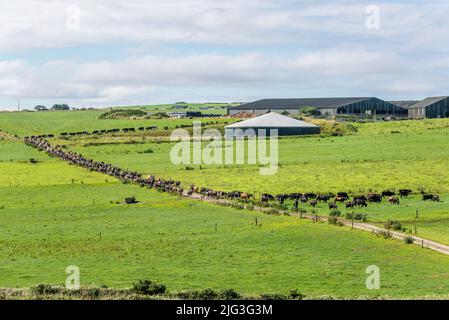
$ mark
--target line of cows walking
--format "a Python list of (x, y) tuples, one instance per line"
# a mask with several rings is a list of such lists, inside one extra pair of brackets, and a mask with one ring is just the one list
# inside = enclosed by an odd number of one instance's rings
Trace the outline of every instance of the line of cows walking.
[[(149, 127), (128, 128), (124, 128), (120, 129), (118, 128), (99, 130), (95, 130), (91, 132), (86, 131), (72, 132), (63, 132), (59, 134), (62, 137), (72, 136), (91, 135), (106, 134), (123, 132), (125, 133), (134, 132), (141, 131), (139, 132), (146, 131), (156, 130), (159, 128), (156, 126), (147, 126)], [(56, 136), (53, 134), (43, 134), (45, 135), (33, 136), (35, 138), (53, 138)]]
[(184, 191), (181, 187), (181, 181), (167, 180), (150, 176), (144, 178), (141, 174), (134, 171), (125, 170), (107, 163), (97, 161), (83, 157), (81, 154), (69, 151), (64, 151), (60, 145), (53, 146), (46, 140), (40, 137), (32, 136), (24, 138), (24, 143), (39, 150), (43, 151), (52, 156), (57, 157), (74, 165), (82, 167), (114, 177), (125, 183), (133, 183), (141, 185), (143, 187), (154, 188), (160, 191), (173, 193), (182, 195)]
[[(222, 191), (215, 191), (211, 189), (197, 186), (192, 184), (188, 190), (184, 190), (181, 185), (181, 182), (170, 179), (157, 178), (151, 175), (144, 177), (140, 173), (133, 171), (125, 170), (113, 165), (86, 158), (80, 154), (69, 151), (64, 151), (60, 145), (53, 146), (41, 136), (24, 137), (24, 143), (39, 150), (43, 151), (52, 156), (57, 157), (72, 164), (115, 177), (125, 183), (131, 183), (138, 184), (142, 187), (154, 188), (160, 191), (178, 195), (181, 196), (185, 194), (190, 196), (196, 194), (215, 199), (224, 199), (245, 201), (254, 200), (254, 195), (239, 191), (226, 192)], [(381, 203), (386, 197), (388, 202), (394, 205), (400, 205), (400, 198), (405, 198), (412, 194), (412, 190), (406, 189), (401, 189), (397, 195), (394, 191), (388, 190), (384, 191), (380, 194), (374, 193), (363, 195), (353, 196), (351, 201), (348, 192), (339, 192), (336, 194), (297, 193), (273, 195), (265, 193), (261, 195), (260, 200), (265, 203), (278, 201), (281, 206), (288, 200), (293, 201), (295, 209), (299, 209), (299, 203), (307, 204), (315, 208), (321, 202), (328, 203), (329, 210), (338, 209), (338, 204), (343, 205), (347, 208), (363, 207), (367, 207), (369, 203)], [(422, 192), (422, 200), (440, 202), (440, 197), (435, 194), (430, 194)]]

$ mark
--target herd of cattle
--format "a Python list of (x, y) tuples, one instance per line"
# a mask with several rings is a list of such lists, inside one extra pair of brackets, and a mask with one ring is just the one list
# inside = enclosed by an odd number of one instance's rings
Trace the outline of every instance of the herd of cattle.
[[(156, 130), (159, 128), (156, 126), (147, 126), (149, 127), (127, 128), (119, 129), (117, 128), (105, 130), (95, 130), (91, 132), (86, 131), (72, 132), (64, 132), (59, 134), (61, 137), (74, 136), (90, 135), (103, 134), (107, 134), (123, 132), (126, 133), (130, 132), (134, 132), (141, 131), (139, 132), (147, 131)], [(36, 138), (53, 138), (56, 136), (53, 134), (43, 134), (45, 135), (33, 136)]]
[[(46, 139), (41, 136), (24, 137), (24, 143), (45, 152), (51, 156), (57, 157), (72, 164), (115, 177), (125, 183), (133, 183), (138, 184), (142, 187), (154, 188), (160, 191), (167, 192), (181, 196), (185, 194), (190, 196), (196, 194), (209, 198), (247, 201), (254, 199), (254, 195), (239, 191), (228, 192), (220, 191), (216, 191), (203, 187), (199, 187), (192, 184), (185, 193), (180, 181), (169, 180), (155, 177), (150, 175), (145, 178), (141, 174), (134, 171), (124, 170), (116, 166), (86, 158), (80, 154), (69, 151), (65, 152), (61, 146), (52, 146)], [(412, 194), (412, 190), (406, 189), (402, 189), (397, 193), (390, 190), (386, 190), (379, 194), (375, 193), (353, 196), (352, 201), (348, 193), (344, 192), (322, 194), (310, 193), (297, 193), (272, 195), (270, 194), (261, 194), (260, 200), (265, 203), (277, 201), (281, 206), (288, 200), (293, 201), (295, 210), (299, 208), (299, 203), (307, 204), (315, 208), (321, 202), (328, 203), (329, 210), (338, 209), (338, 204), (343, 205), (347, 208), (363, 207), (367, 207), (369, 203), (381, 203), (385, 198), (390, 203), (394, 205), (400, 205), (400, 198), (405, 198)], [(439, 202), (440, 198), (438, 195), (421, 192), (423, 201), (432, 201)]]
[(57, 157), (72, 164), (94, 171), (114, 177), (125, 183), (133, 183), (141, 185), (143, 187), (154, 188), (160, 191), (182, 195), (184, 191), (181, 187), (181, 181), (167, 180), (150, 176), (144, 178), (139, 172), (124, 170), (116, 166), (86, 158), (79, 154), (71, 151), (65, 152), (61, 146), (53, 146), (46, 140), (41, 137), (33, 136), (24, 138), (24, 143), (41, 151), (45, 152), (51, 156)]

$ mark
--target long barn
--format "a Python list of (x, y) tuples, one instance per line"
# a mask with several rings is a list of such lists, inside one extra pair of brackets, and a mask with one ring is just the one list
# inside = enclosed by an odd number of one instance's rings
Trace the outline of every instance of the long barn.
[(333, 116), (340, 114), (345, 115), (384, 115), (407, 116), (407, 110), (395, 104), (373, 97), (355, 97), (351, 98), (314, 98), (292, 99), (265, 99), (235, 107), (230, 107), (227, 114), (231, 115), (243, 112), (259, 114), (270, 112), (297, 114), (300, 110), (308, 107), (312, 107), (318, 109), (322, 115)]
[(449, 96), (443, 96), (441, 97), (430, 97), (413, 105), (408, 108), (408, 113), (410, 118), (444, 118), (449, 117)]

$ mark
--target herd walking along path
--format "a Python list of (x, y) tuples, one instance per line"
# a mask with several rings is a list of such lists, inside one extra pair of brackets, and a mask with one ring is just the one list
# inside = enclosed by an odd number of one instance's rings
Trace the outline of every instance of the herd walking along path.
[[(375, 234), (385, 234), (394, 239), (403, 240), (408, 237), (413, 239), (413, 244), (436, 251), (449, 256), (449, 246), (417, 236), (410, 235), (395, 231), (393, 231), (367, 223), (350, 221), (338, 217), (338, 220), (342, 225)], [(229, 205), (233, 203), (232, 201), (224, 199), (218, 199), (210, 197), (197, 193), (192, 193), (183, 190), (178, 195), (182, 197), (200, 201), (206, 201), (218, 205)], [(284, 213), (289, 215), (298, 217), (302, 219), (309, 219), (315, 222), (323, 221), (327, 221), (328, 217), (315, 215), (304, 213), (300, 213), (293, 211), (284, 211), (280, 210), (279, 213), (282, 214)], [(65, 161), (71, 161), (66, 158), (56, 155), (48, 150), (31, 143), (30, 144), (26, 137), (23, 142), (28, 145), (46, 153), (53, 157), (56, 156)], [(263, 213), (268, 209), (258, 206), (253, 206), (251, 210)], [(45, 143), (45, 145), (50, 146), (47, 140), (39, 140)], [(112, 165), (106, 164), (105, 165), (114, 168)], [(89, 159), (88, 161), (94, 162), (94, 160)], [(60, 153), (64, 153), (62, 150)]]

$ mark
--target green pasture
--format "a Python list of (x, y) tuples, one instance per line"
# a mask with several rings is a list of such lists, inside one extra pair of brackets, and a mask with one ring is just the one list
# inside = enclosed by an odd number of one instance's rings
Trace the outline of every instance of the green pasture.
[[(160, 131), (167, 127), (173, 130), (176, 126), (187, 125), (191, 125), (192, 119), (147, 119), (143, 120), (137, 119), (97, 119), (101, 115), (109, 110), (104, 110), (74, 111), (44, 112), (6, 112), (0, 113), (0, 131), (7, 132), (22, 137), (28, 135), (32, 135), (53, 134), (58, 135), (64, 132), (77, 132), (84, 131), (91, 132), (97, 130), (101, 130), (146, 127), (156, 125)], [(230, 119), (223, 119), (219, 118), (215, 119), (207, 118), (195, 120), (205, 122), (218, 121), (222, 123), (230, 121)]]
[[(389, 297), (394, 298), (448, 296), (449, 259), (444, 255), (394, 240), (386, 240), (364, 232), (286, 216), (272, 216), (173, 197), (135, 186), (121, 184), (111, 178), (69, 165), (59, 160), (50, 158), (19, 143), (2, 141), (0, 145), (2, 153), (12, 149), (13, 159), (0, 163), (0, 270), (0, 287), (28, 287), (40, 283), (65, 284), (65, 268), (71, 264), (80, 267), (82, 286), (103, 285), (119, 288), (129, 287), (136, 280), (146, 278), (162, 282), (172, 291), (211, 288), (218, 289), (231, 288), (248, 295), (272, 292), (288, 293), (289, 289), (297, 289), (309, 297), (330, 296), (342, 298), (361, 297)], [(365, 288), (366, 267), (377, 264), (381, 271), (381, 289), (373, 291)], [(140, 204), (129, 206), (123, 204), (123, 197), (135, 195)], [(24, 162), (30, 155), (41, 160), (37, 165)], [(11, 186), (4, 177), (18, 176)]]
[[(416, 193), (408, 199), (403, 199), (398, 207), (385, 202), (380, 205), (371, 204), (368, 208), (355, 209), (356, 212), (365, 214), (369, 222), (377, 223), (381, 225), (390, 219), (400, 220), (405, 227), (414, 232), (416, 227), (419, 235), (444, 243), (449, 244), (449, 170), (449, 149), (447, 144), (449, 132), (449, 119), (439, 120), (385, 122), (381, 123), (354, 124), (359, 128), (356, 134), (339, 137), (300, 137), (280, 138), (279, 143), (279, 169), (275, 176), (260, 176), (258, 165), (173, 165), (170, 160), (170, 151), (175, 144), (164, 141), (157, 141), (150, 137), (118, 137), (86, 138), (67, 141), (54, 141), (67, 145), (71, 149), (90, 157), (148, 174), (181, 180), (186, 186), (191, 183), (225, 191), (240, 190), (256, 194), (266, 193), (316, 192), (320, 193), (345, 191), (356, 194), (379, 192), (388, 189), (410, 188)], [(422, 202), (419, 190), (441, 194), (442, 203)], [(329, 213), (328, 204), (320, 204), (317, 208), (313, 209), (305, 205), (304, 209), (325, 215)], [(339, 205), (343, 215), (346, 211), (344, 205)], [(211, 142), (203, 142), (204, 151)], [(418, 220), (415, 216), (418, 209)]]

